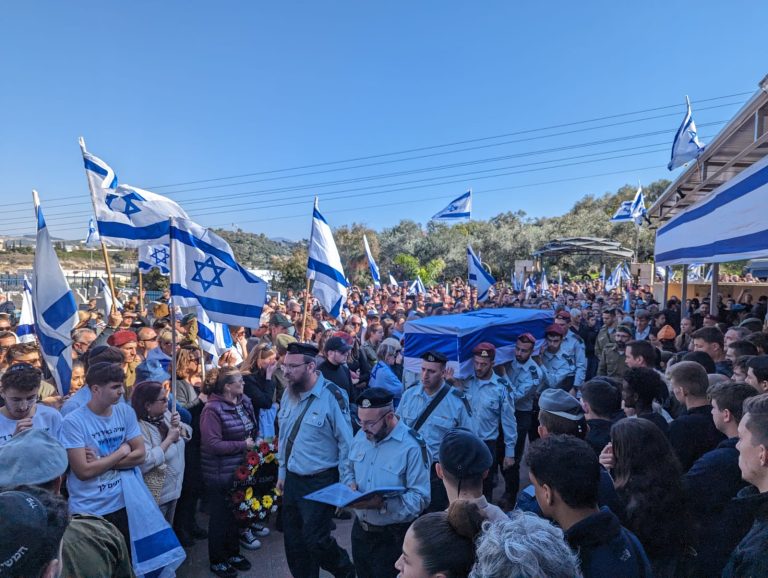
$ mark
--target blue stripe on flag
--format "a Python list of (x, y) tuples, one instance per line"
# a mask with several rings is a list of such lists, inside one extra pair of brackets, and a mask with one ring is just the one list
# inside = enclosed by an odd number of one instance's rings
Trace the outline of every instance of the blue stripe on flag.
[(136, 558), (139, 563), (144, 562), (165, 554), (170, 551), (180, 547), (178, 539), (173, 531), (170, 527), (166, 526), (163, 530), (132, 542), (136, 553)]
[(263, 283), (263, 281), (240, 266), (240, 264), (229, 253), (202, 240), (186, 231), (176, 227), (170, 227), (170, 238), (176, 240), (187, 245), (195, 248), (207, 254), (215, 257), (231, 268), (239, 272), (244, 276), (245, 280), (251, 283)]
[(313, 218), (319, 220), (327, 225), (328, 225), (327, 221), (324, 218), (319, 211), (318, 211), (316, 207), (313, 211)]
[(138, 240), (152, 240), (161, 238), (169, 234), (169, 224), (167, 220), (145, 226), (136, 226), (129, 224), (107, 221), (97, 220), (100, 235), (104, 237), (108, 237)]
[[(108, 176), (108, 171), (88, 158), (84, 156), (84, 161), (85, 169), (104, 177)], [(115, 188), (117, 185), (117, 176), (115, 175), (111, 184), (110, 182), (109, 188)]]
[(471, 217), (469, 212), (464, 212), (466, 213), (449, 213), (441, 216), (440, 218), (443, 219), (452, 219), (467, 218)]
[(65, 322), (70, 319), (77, 310), (77, 305), (71, 291), (68, 291), (46, 310), (41, 314), (44, 320), (52, 328), (57, 329)]
[(172, 295), (182, 297), (186, 297), (197, 300), (204, 309), (210, 312), (215, 312), (229, 315), (253, 318), (259, 318), (262, 311), (262, 306), (235, 303), (207, 297), (195, 293), (179, 284), (174, 283), (170, 286)]
[(768, 245), (768, 230), (764, 230), (758, 232), (738, 237), (720, 240), (705, 245), (690, 247), (680, 248), (656, 255), (656, 261), (663, 262), (681, 259), (703, 259), (718, 255), (727, 255), (752, 252), (765, 250)]
[(17, 325), (15, 332), (18, 337), (21, 337), (27, 335), (34, 334), (33, 325)]
[(346, 288), (347, 284), (345, 277), (337, 270), (326, 263), (323, 263), (311, 257), (308, 260), (308, 268), (334, 280)]
[[(756, 189), (766, 184), (768, 180), (768, 164), (765, 167), (720, 193), (704, 204), (700, 206), (689, 210), (684, 213), (677, 219), (660, 229), (658, 235), (660, 236), (682, 225), (693, 221), (712, 213), (733, 201), (746, 195), (752, 192)], [(717, 251), (721, 254), (726, 254), (726, 251)]]

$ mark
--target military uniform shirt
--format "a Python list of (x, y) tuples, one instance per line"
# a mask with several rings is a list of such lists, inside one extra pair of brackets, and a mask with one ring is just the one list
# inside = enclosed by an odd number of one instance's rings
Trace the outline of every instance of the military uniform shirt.
[(598, 375), (602, 375), (621, 379), (626, 371), (625, 357), (625, 353), (619, 351), (615, 343), (605, 347), (601, 356), (598, 369)]
[(544, 383), (543, 369), (531, 357), (525, 363), (521, 364), (514, 358), (507, 366), (507, 375), (513, 389), (515, 398), (515, 409), (518, 411), (532, 411), (534, 397), (541, 388)]
[(542, 366), (548, 388), (557, 388), (563, 379), (570, 375), (575, 375), (576, 370), (575, 359), (561, 348), (557, 352), (552, 353), (545, 349), (541, 356)]
[[(352, 474), (348, 459), (349, 447), (353, 439), (347, 395), (342, 389), (328, 381), (318, 371), (316, 384), (310, 391), (301, 393), (298, 400), (292, 396), (289, 389), (285, 391), (278, 414), (278, 419), (281, 435), (280, 451), (282, 452), (296, 421), (303, 411), (310, 397), (316, 398), (305, 415), (293, 445), (288, 464), (279, 456), (279, 479), (285, 479), (286, 469), (298, 475), (311, 475), (338, 466), (341, 482), (347, 484), (352, 481)], [(331, 388), (336, 387), (343, 397), (343, 411)]]
[(586, 359), (585, 346), (583, 339), (568, 328), (568, 330), (560, 348), (573, 357), (576, 368), (574, 385), (581, 385), (584, 381), (586, 377), (587, 361)]
[(595, 356), (599, 359), (603, 351), (606, 346), (615, 342), (614, 337), (615, 327), (603, 326), (599, 331), (596, 341), (595, 348)]
[[(432, 412), (418, 432), (425, 439), (432, 463), (437, 461), (440, 443), (447, 432), (457, 427), (465, 427), (473, 432), (473, 426), (465, 402), (464, 393), (444, 383), (442, 387), (450, 387), (451, 390)], [(440, 390), (439, 388), (432, 397), (427, 395), (422, 384), (419, 383), (405, 391), (397, 410), (397, 415), (402, 418), (406, 425), (412, 427), (426, 407)]]
[(505, 379), (492, 374), (491, 379), (482, 381), (475, 376), (464, 382), (464, 392), (472, 411), (471, 419), (475, 433), (484, 441), (497, 440), (499, 432), (499, 422), (501, 422), (503, 430), (505, 447), (505, 457), (514, 457), (517, 437), (517, 427), (514, 412), (514, 393), (510, 384)]
[(420, 515), (430, 502), (430, 462), (423, 439), (400, 420), (389, 435), (377, 443), (368, 440), (362, 428), (354, 437), (349, 454), (353, 472), (353, 477), (359, 491), (364, 492), (387, 486), (403, 486), (407, 491), (402, 495), (386, 498), (386, 509), (385, 513), (372, 509), (355, 509), (355, 513), (359, 520), (378, 526), (410, 522)]

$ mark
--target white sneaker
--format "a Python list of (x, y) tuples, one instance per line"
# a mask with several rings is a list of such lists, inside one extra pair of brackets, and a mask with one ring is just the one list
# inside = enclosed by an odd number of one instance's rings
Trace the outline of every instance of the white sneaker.
[(252, 550), (256, 550), (261, 547), (261, 543), (253, 534), (250, 528), (240, 533), (240, 543), (245, 549)]
[(258, 524), (254, 524), (250, 526), (251, 532), (256, 536), (260, 538), (268, 536), (270, 533), (270, 529), (264, 526)]

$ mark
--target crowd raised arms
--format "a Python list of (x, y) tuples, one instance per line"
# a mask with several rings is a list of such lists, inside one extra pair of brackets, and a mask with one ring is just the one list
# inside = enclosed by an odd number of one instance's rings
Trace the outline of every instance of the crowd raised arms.
[[(0, 304), (0, 576), (134, 576), (164, 568), (170, 574), (185, 560), (184, 549), (207, 543), (209, 570), (216, 576), (261, 575), (267, 560), (255, 552), (272, 529), (282, 531), (287, 565), (294, 578), (316, 578), (322, 569), (337, 577), (450, 578), (653, 576), (768, 576), (768, 335), (764, 330), (768, 300), (725, 296), (658, 303), (648, 287), (606, 290), (602, 280), (576, 280), (515, 288), (498, 282), (478, 303), (477, 289), (458, 279), (428, 288), (419, 283), (350, 288), (333, 317), (313, 296), (298, 288), (265, 303), (258, 324), (218, 325), (216, 343), (206, 341), (207, 322), (193, 309), (174, 307), (169, 292), (142, 310), (138, 296), (118, 295), (122, 309), (100, 311), (95, 300), (81, 310), (72, 336), (70, 388), (58, 387), (36, 339), (20, 333), (12, 306)], [(413, 355), (408, 322), (499, 308), (546, 311), (542, 325), (509, 325), (504, 340), (491, 331), (457, 352), (436, 339)], [(352, 518), (350, 552), (333, 537), (334, 518)]]

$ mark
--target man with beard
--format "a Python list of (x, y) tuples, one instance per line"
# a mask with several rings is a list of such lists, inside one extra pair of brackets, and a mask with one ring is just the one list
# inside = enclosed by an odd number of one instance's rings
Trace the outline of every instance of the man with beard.
[(355, 569), (346, 551), (340, 547), (331, 535), (334, 506), (303, 499), (305, 495), (338, 482), (350, 484), (354, 481), (348, 457), (352, 436), (347, 395), (335, 384), (325, 379), (316, 368), (317, 347), (304, 343), (292, 343), (288, 345), (282, 368), (289, 385), (282, 398), (278, 419), (281, 435), (279, 470), (277, 489), (283, 496), (283, 514), (284, 544), (289, 567), (294, 578), (317, 578), (320, 566), (337, 578), (350, 578), (355, 576)]
[(388, 496), (378, 495), (354, 503), (355, 519), (351, 537), (353, 557), (358, 578), (394, 578), (398, 575), (394, 565), (401, 554), (404, 536), (410, 524), (428, 505), (430, 498), (429, 459), (425, 441), (394, 414), (393, 394), (383, 388), (373, 387), (362, 392), (357, 400), (360, 428), (352, 443), (349, 454), (354, 480), (350, 485), (353, 489), (365, 492), (384, 487), (401, 486), (407, 489), (403, 494)]
[(614, 343), (606, 346), (602, 352), (598, 369), (598, 375), (611, 377), (621, 379), (626, 370), (626, 348), (627, 344), (632, 338), (632, 330), (626, 326), (622, 325), (617, 327), (614, 333)]

